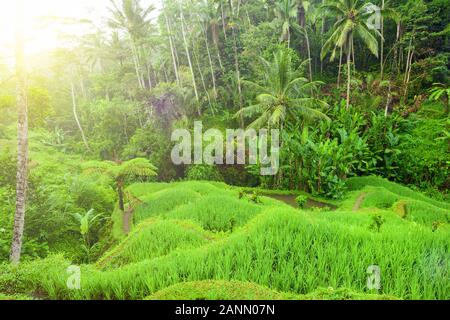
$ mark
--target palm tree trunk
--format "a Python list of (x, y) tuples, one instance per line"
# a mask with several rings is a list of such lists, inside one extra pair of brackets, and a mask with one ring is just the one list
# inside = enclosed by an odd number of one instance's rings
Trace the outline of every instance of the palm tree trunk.
[(225, 22), (225, 18), (223, 5), (223, 1), (220, 2), (221, 12), (222, 25), (225, 41), (227, 40), (227, 36)]
[(339, 63), (338, 76), (337, 85), (338, 89), (340, 87), (341, 79), (342, 64), (343, 54), (343, 49), (341, 46), (340, 51), (340, 58)]
[[(321, 47), (322, 49), (324, 44), (323, 37), (325, 33), (325, 19), (323, 16), (322, 20), (321, 29)], [(323, 73), (323, 61), (324, 60), (320, 59), (320, 70), (321, 76)], [(326, 0), (322, 0), (322, 5), (324, 5), (325, 1)]]
[(11, 247), (10, 260), (12, 264), (18, 264), (20, 261), (26, 209), (27, 185), (28, 161), (28, 142), (27, 91), (23, 43), (23, 0), (17, 1), (16, 34), (16, 63), (17, 85), (17, 98), (18, 120), (18, 148), (17, 167), (16, 190), (16, 208), (15, 212), (12, 242)]
[(165, 20), (166, 26), (168, 32), (169, 44), (170, 46), (172, 59), (175, 77), (178, 84), (180, 84), (180, 80), (179, 78), (177, 65), (175, 55), (174, 49), (174, 45), (172, 40), (171, 31), (168, 19), (163, 7), (163, 12)]
[(388, 94), (388, 96), (385, 108), (385, 116), (387, 119), (390, 104), (391, 104), (392, 97), (391, 88), (391, 81), (389, 81)]
[(216, 81), (214, 69), (212, 61), (211, 53), (209, 48), (209, 44), (208, 40), (207, 33), (203, 26), (202, 26), (205, 42), (205, 44), (209, 61), (210, 66), (210, 70), (213, 84), (213, 89), (214, 99), (218, 98), (217, 97)]
[(414, 51), (412, 50), (409, 58), (408, 65), (409, 66), (407, 71), (406, 74), (405, 86), (404, 97), (407, 97), (409, 86), (410, 78), (412, 67), (412, 62), (414, 54)]
[(86, 138), (82, 127), (77, 114), (77, 106), (76, 101), (75, 90), (73, 82), (72, 81), (71, 86), (72, 104), (72, 108), (73, 114), (79, 130), (81, 134), (83, 142), (86, 148), (89, 152), (91, 151)]
[[(242, 90), (240, 72), (239, 60), (238, 57), (237, 44), (235, 28), (234, 25), (232, 29), (233, 37), (233, 43), (235, 66), (235, 70), (236, 74), (238, 91), (239, 97), (239, 107), (242, 111), (243, 105)], [(243, 114), (241, 111), (240, 115), (240, 125), (242, 129), (244, 126), (244, 121)]]
[(203, 74), (201, 68), (200, 63), (198, 57), (196, 53), (195, 47), (194, 46), (193, 53), (193, 57), (197, 66), (197, 68), (201, 78), (201, 82), (206, 95), (208, 100), (208, 103), (213, 115), (214, 115), (214, 111), (212, 107), (210, 95), (207, 89), (207, 88)]
[(398, 59), (399, 50), (398, 45), (400, 41), (401, 33), (401, 24), (399, 21), (397, 24), (396, 44), (393, 61), (395, 65), (397, 71), (397, 75), (399, 74), (400, 70), (400, 65)]
[(151, 67), (150, 63), (147, 63), (147, 76), (149, 85), (149, 89), (153, 88), (153, 82), (151, 76), (152, 71), (152, 67)]
[(140, 88), (143, 89), (145, 88), (144, 84), (143, 84), (140, 72), (140, 67), (139, 60), (137, 52), (137, 50), (132, 42), (131, 46), (133, 62), (134, 62), (135, 70), (138, 82)]
[(353, 69), (356, 74), (356, 61), (355, 56), (354, 41), (353, 34), (352, 32), (351, 39), (351, 47), (352, 55)]
[(351, 79), (351, 63), (352, 43), (352, 35), (350, 35), (349, 38), (347, 48), (347, 94), (346, 109), (349, 110), (350, 103), (350, 99)]
[(192, 79), (194, 91), (197, 103), (197, 107), (199, 116), (201, 116), (201, 113), (199, 103), (199, 96), (195, 79), (195, 75), (190, 55), (190, 53), (187, 40), (186, 38), (186, 34), (184, 22), (184, 16), (182, 6), (180, 1), (179, 5), (181, 18), (181, 26), (183, 39), (186, 53), (190, 70), (191, 72)]
[(287, 44), (288, 48), (290, 48), (291, 36), (290, 30), (288, 27), (287, 36)]
[(309, 38), (308, 32), (306, 27), (305, 25), (304, 29), (306, 44), (307, 48), (307, 52), (309, 61), (309, 78), (312, 83), (313, 78), (312, 67), (311, 52)]
[[(382, 15), (381, 17), (381, 31), (380, 29), (381, 36), (381, 40), (380, 59), (380, 78), (381, 82), (383, 80), (384, 72), (384, 19)], [(382, 1), (382, 5), (381, 10), (384, 10), (385, 5), (385, 1), (383, 0)]]

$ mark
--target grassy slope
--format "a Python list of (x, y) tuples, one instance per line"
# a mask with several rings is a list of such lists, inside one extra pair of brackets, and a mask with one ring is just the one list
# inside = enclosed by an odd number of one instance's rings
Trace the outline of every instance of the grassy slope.
[[(434, 232), (428, 224), (417, 223), (401, 217), (394, 209), (397, 202), (423, 198), (410, 194), (411, 198), (396, 194), (378, 197), (382, 199), (388, 198), (388, 202), (377, 200), (377, 193), (386, 190), (372, 189), (375, 199), (368, 198), (357, 213), (348, 208), (361, 192), (354, 192), (337, 212), (299, 211), (277, 201), (263, 197), (260, 204), (253, 203), (248, 199), (238, 199), (238, 190), (221, 184), (187, 182), (171, 184), (136, 184), (127, 190), (143, 202), (136, 211), (136, 228), (120, 245), (108, 252), (96, 265), (82, 266), (82, 291), (71, 291), (66, 288), (66, 267), (71, 263), (58, 256), (24, 265), (14, 274), (14, 286), (24, 293), (37, 290), (52, 298), (142, 299), (148, 297), (153, 299), (177, 297), (188, 298), (234, 298), (233, 284), (243, 283), (244, 288), (256, 288), (258, 298), (327, 299), (367, 299), (395, 297), (409, 299), (446, 299), (450, 297), (449, 269), (449, 229), (446, 223)], [(370, 296), (366, 289), (367, 269), (371, 264), (380, 266), (382, 273), (382, 293), (389, 296)], [(379, 233), (369, 229), (373, 212), (381, 213), (385, 220)], [(12, 287), (9, 273), (0, 271), (0, 292)], [(443, 204), (420, 200), (428, 206), (442, 209)], [(242, 292), (242, 298), (250, 298), (250, 289)], [(347, 289), (317, 289), (330, 287)]]
[(146, 299), (151, 300), (181, 300), (185, 299), (190, 300), (343, 300), (361, 300), (394, 299), (396, 298), (382, 295), (356, 293), (348, 289), (340, 289), (336, 290), (332, 288), (322, 288), (306, 295), (299, 295), (279, 292), (251, 283), (236, 281), (219, 281), (208, 280), (204, 281), (186, 282), (174, 285), (157, 292)]
[(399, 197), (408, 198), (424, 202), (437, 207), (445, 209), (450, 210), (450, 203), (442, 202), (432, 199), (418, 192), (414, 191), (407, 187), (394, 183), (382, 178), (374, 176), (370, 176), (366, 177), (357, 177), (348, 179), (346, 183), (350, 191), (360, 190), (367, 186), (381, 187), (399, 196)]

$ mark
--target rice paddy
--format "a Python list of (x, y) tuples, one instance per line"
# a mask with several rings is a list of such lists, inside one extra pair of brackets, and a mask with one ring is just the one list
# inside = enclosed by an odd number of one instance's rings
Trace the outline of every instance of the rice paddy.
[[(321, 209), (300, 210), (273, 199), (242, 194), (239, 189), (222, 184), (203, 182), (184, 182), (169, 184), (136, 184), (128, 188), (129, 198), (134, 198), (134, 226), (130, 234), (117, 236), (117, 245), (110, 249), (94, 264), (81, 266), (81, 288), (73, 291), (67, 287), (67, 267), (73, 263), (60, 255), (22, 265), (16, 271), (7, 266), (0, 271), (0, 292), (14, 292), (30, 296), (38, 294), (49, 299), (298, 299), (450, 299), (450, 236), (448, 204), (429, 199), (403, 187), (394, 188), (390, 183), (384, 182), (373, 185), (363, 178), (351, 180), (352, 190), (336, 211)], [(380, 285), (378, 289), (368, 286), (369, 266), (377, 266), (380, 271)], [(352, 210), (353, 203), (363, 192), (365, 196), (358, 211)], [(374, 216), (379, 216), (378, 225), (374, 228)], [(115, 219), (113, 224), (121, 224), (123, 220)], [(116, 233), (120, 226), (112, 226)]]

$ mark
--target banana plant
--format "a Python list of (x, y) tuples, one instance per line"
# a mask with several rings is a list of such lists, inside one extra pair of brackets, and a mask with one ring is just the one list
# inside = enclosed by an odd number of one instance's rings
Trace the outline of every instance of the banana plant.
[(92, 245), (90, 239), (89, 235), (92, 227), (95, 222), (103, 216), (100, 214), (95, 215), (94, 209), (91, 209), (83, 214), (78, 213), (74, 213), (73, 216), (78, 224), (79, 232), (82, 236), (83, 240), (82, 248), (86, 255), (89, 264), (90, 258), (90, 254), (92, 249), (94, 245)]
[(430, 95), (429, 99), (433, 101), (444, 101), (446, 104), (446, 113), (448, 114), (450, 111), (450, 88), (446, 85), (438, 83), (435, 83), (432, 89), (430, 89)]

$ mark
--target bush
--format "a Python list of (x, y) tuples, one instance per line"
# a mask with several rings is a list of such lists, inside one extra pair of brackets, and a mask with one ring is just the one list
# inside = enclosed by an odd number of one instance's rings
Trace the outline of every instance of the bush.
[(304, 208), (306, 206), (308, 199), (308, 197), (303, 195), (301, 195), (297, 197), (296, 200), (297, 203), (300, 208)]
[(186, 179), (188, 180), (211, 181), (224, 181), (223, 177), (222, 176), (218, 170), (217, 167), (209, 165), (196, 165), (189, 167), (186, 173)]

